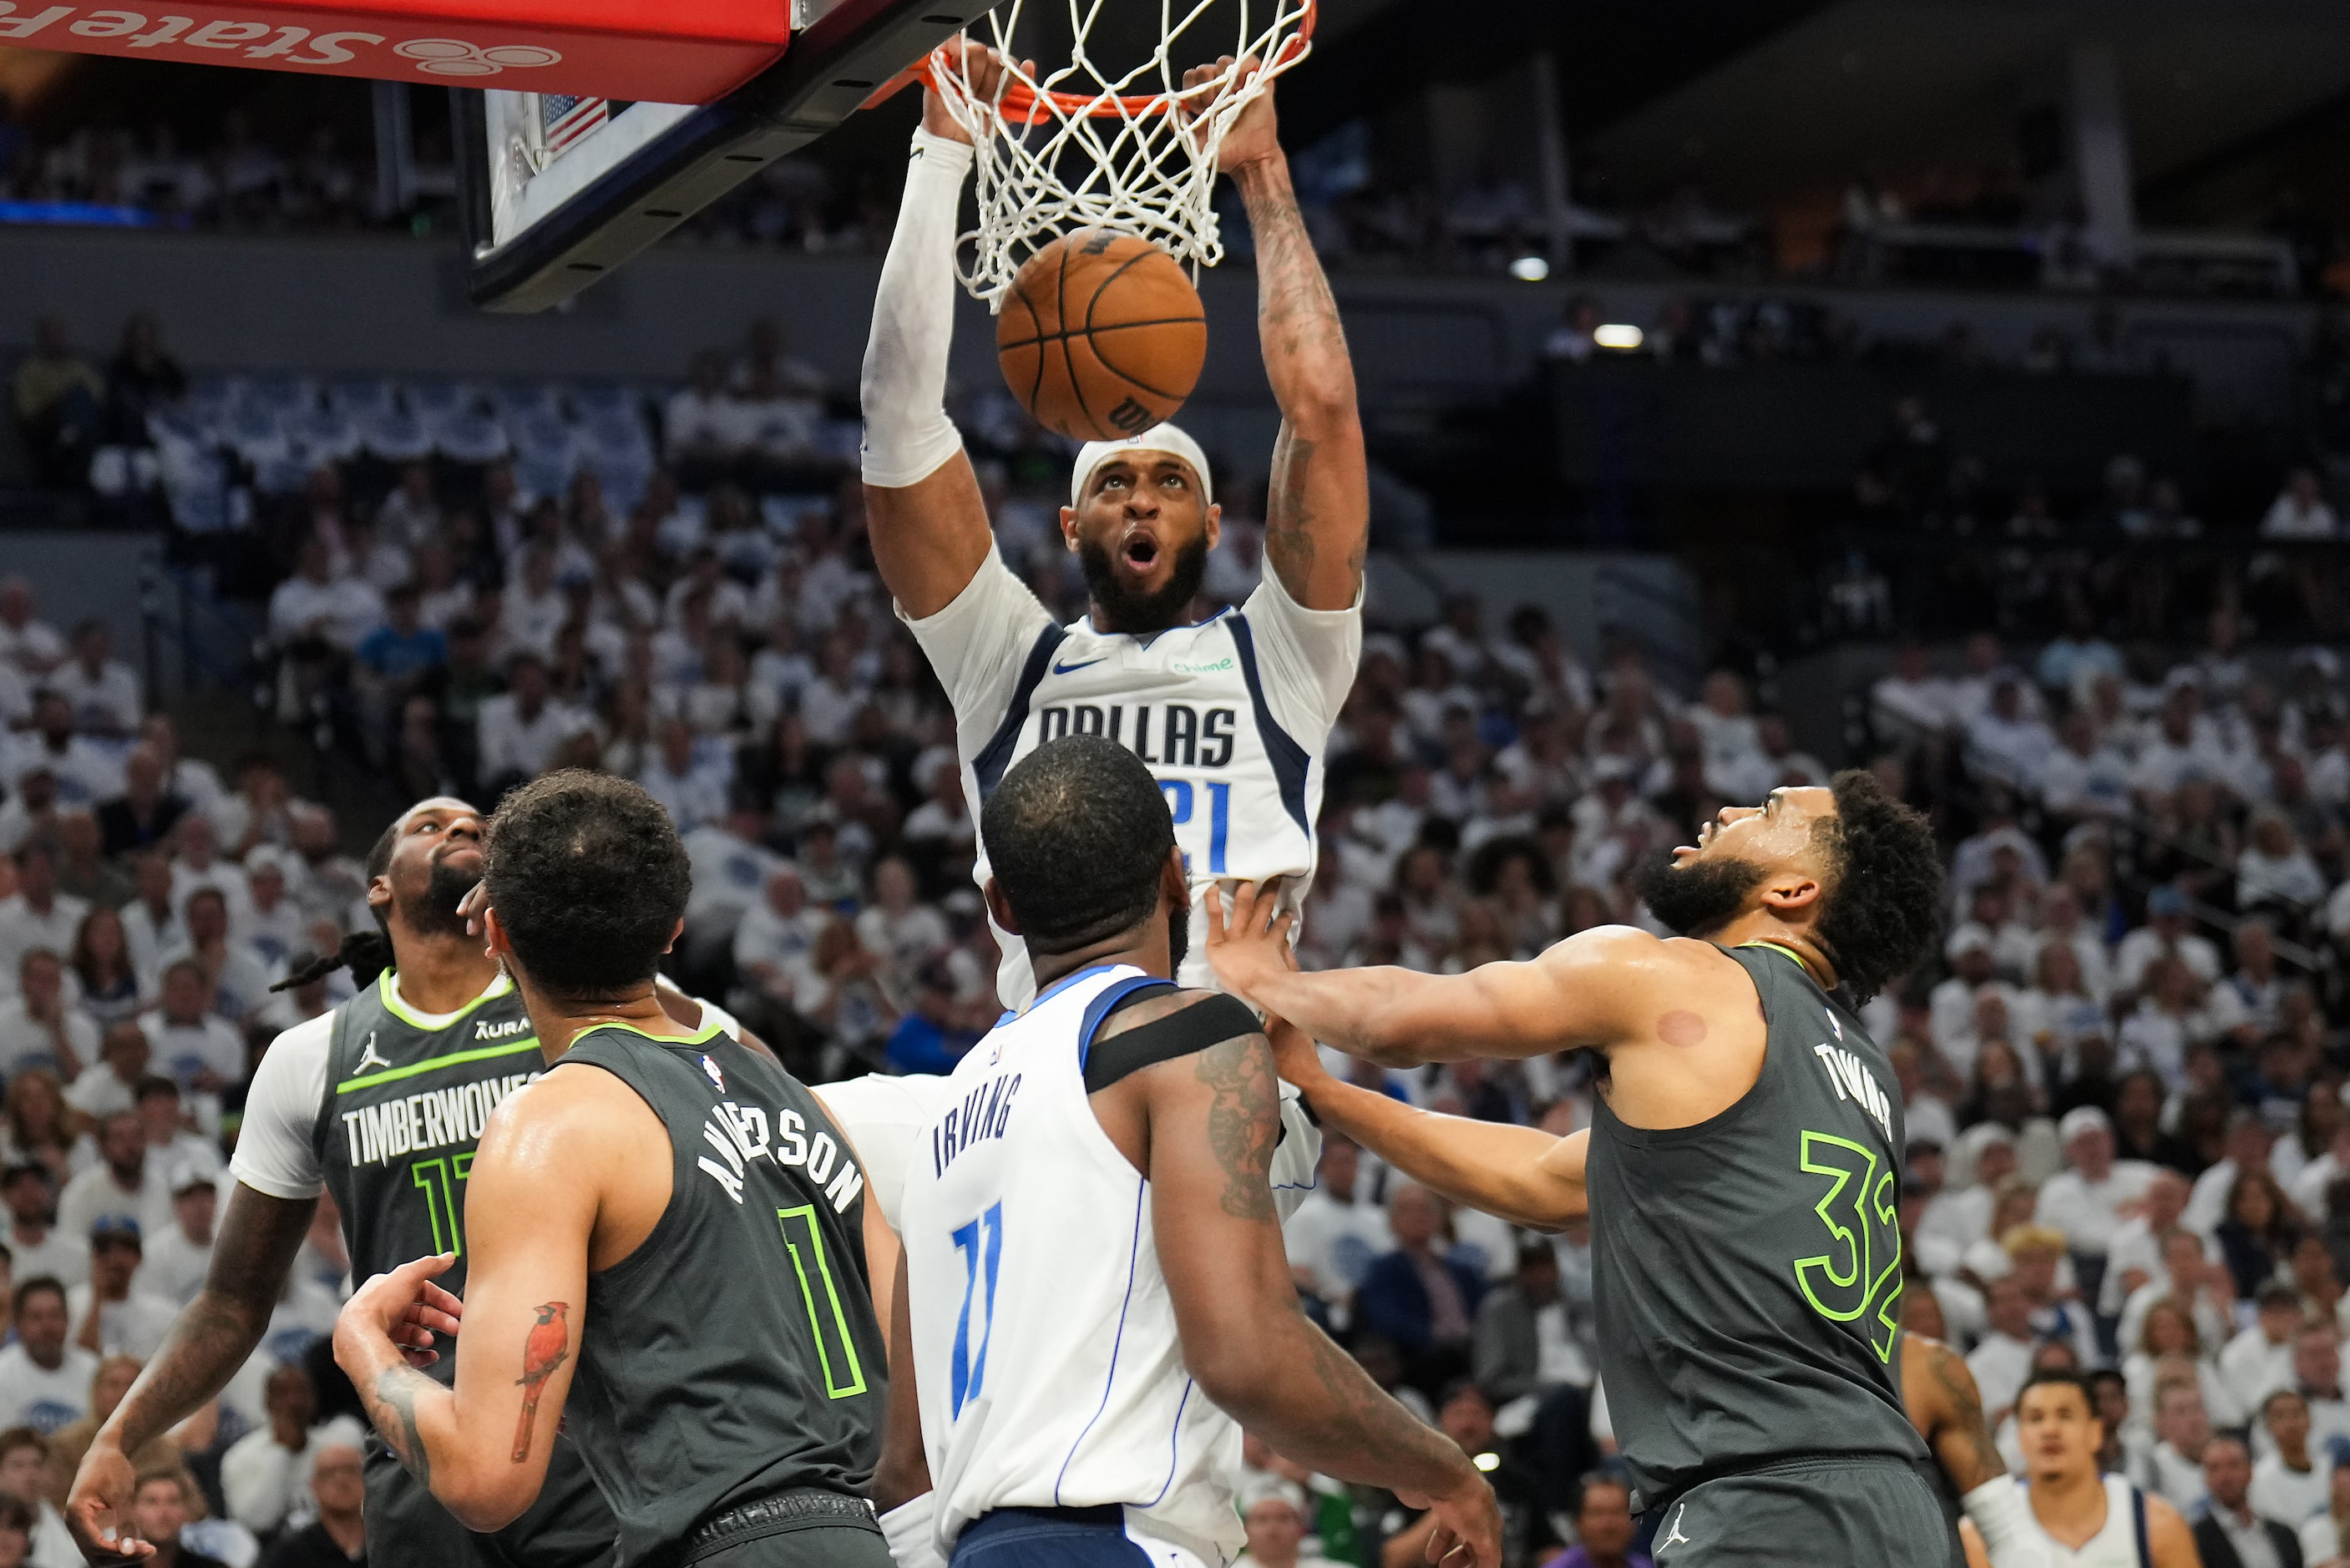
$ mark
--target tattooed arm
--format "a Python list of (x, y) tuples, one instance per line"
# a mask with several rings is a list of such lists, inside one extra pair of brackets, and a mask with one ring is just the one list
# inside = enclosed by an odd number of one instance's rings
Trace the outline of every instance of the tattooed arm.
[(1361, 587), (1369, 515), (1365, 452), (1352, 368), (1335, 298), (1313, 249), (1278, 139), (1272, 89), (1243, 110), (1219, 150), (1220, 162), (1243, 196), (1253, 237), (1260, 296), (1260, 338), (1263, 362), (1283, 421), (1274, 456), (1266, 514), (1265, 557), (1291, 597), (1308, 609), (1338, 610), (1353, 607)]
[[(1097, 1116), (1113, 1140), (1149, 1179), (1155, 1244), (1174, 1310), (1187, 1367), (1207, 1397), (1283, 1454), (1319, 1472), (1393, 1490), (1417, 1506), (1435, 1506), (1443, 1548), (1462, 1538), (1469, 1560), (1455, 1568), (1495, 1568), (1499, 1526), (1491, 1490), (1456, 1445), (1410, 1415), (1303, 1315), (1295, 1295), (1266, 1170), (1280, 1134), (1278, 1083), (1266, 1037), (1252, 1033), (1140, 1069), (1092, 1097)], [(1198, 1002), (1204, 993), (1181, 992), (1130, 1008), (1109, 1022), (1129, 1025)]]
[(1911, 1333), (1903, 1334), (1902, 1368), (1904, 1399), (1913, 1421), (1960, 1496), (2007, 1472), (1983, 1411), (1977, 1384), (1963, 1360), (1952, 1348), (1929, 1337)]
[(128, 1456), (192, 1415), (220, 1392), (257, 1347), (311, 1220), (317, 1199), (288, 1200), (271, 1197), (240, 1182), (233, 1189), (203, 1290), (180, 1314), (161, 1348), (98, 1435), (82, 1463), (66, 1511), (69, 1528), (94, 1562), (109, 1554), (146, 1555), (113, 1540), (117, 1523), (126, 1518), (136, 1478)]
[(606, 1074), (558, 1069), (499, 1106), (485, 1127), (466, 1186), (468, 1272), (453, 1382), (447, 1386), (418, 1370), (400, 1340), (401, 1328), (457, 1309), (432, 1280), (454, 1261), (447, 1256), (418, 1260), (369, 1281), (352, 1297), (337, 1323), (335, 1354), (390, 1451), (463, 1523), (478, 1532), (500, 1528), (522, 1513), (539, 1494), (585, 1328), (584, 1312), (590, 1251), (621, 1157), (611, 1151), (647, 1147), (645, 1128), (618, 1125), (598, 1087), (619, 1085)]

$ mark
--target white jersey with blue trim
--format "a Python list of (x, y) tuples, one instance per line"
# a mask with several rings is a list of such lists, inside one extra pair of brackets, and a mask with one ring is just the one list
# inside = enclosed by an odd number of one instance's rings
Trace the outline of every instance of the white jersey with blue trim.
[[(909, 624), (953, 703), (966, 794), (974, 821), (1009, 767), (1045, 742), (1070, 733), (1100, 733), (1134, 750), (1161, 784), (1189, 867), (1192, 898), (1191, 945), (1181, 983), (1215, 987), (1205, 956), (1204, 891), (1215, 882), (1284, 877), (1284, 908), (1296, 909), (1312, 880), (1326, 741), (1354, 678), (1361, 645), (1361, 610), (1314, 611), (1296, 604), (1270, 568), (1244, 605), (1200, 623), (1147, 636), (1097, 632), (1086, 618), (1060, 627), (993, 549), (971, 583), (943, 610)], [(999, 928), (999, 998), (1016, 1008), (1035, 992), (1024, 947)], [(983, 886), (988, 873), (983, 843), (973, 876)]]
[(1118, 998), (1141, 986), (1164, 984), (1122, 964), (1085, 970), (1049, 987), (1026, 1012), (1005, 1019), (963, 1057), (949, 1078), (945, 1106), (918, 1140), (901, 1199), (913, 1351), (924, 1443), (935, 1488), (937, 1543), (944, 1555), (966, 1525), (994, 1509), (1124, 1506), (1128, 1531), (1171, 1541), (1212, 1563), (1232, 1561), (1243, 1542), (1232, 1494), (1241, 1458), (1240, 1428), (1199, 1390), (1186, 1371), (1173, 1307), (1154, 1245), (1149, 1185), (1100, 1127), (1084, 1085), (1083, 1058), (1094, 1030)]
[(2028, 1487), (2026, 1491), (2027, 1519), (2032, 1529), (2044, 1544), (2051, 1568), (2153, 1568), (2143, 1494), (2122, 1476), (2111, 1474), (2103, 1477), (2107, 1506), (2105, 1526), (2076, 1551), (2064, 1546), (2048, 1535), (2030, 1511)]

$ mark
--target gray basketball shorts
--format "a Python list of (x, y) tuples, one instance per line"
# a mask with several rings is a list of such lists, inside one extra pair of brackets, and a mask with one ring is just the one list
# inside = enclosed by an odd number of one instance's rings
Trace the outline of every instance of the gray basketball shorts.
[(1826, 1458), (1798, 1459), (1705, 1481), (1678, 1495), (1662, 1508), (1649, 1552), (1659, 1568), (1949, 1568), (1949, 1525), (1935, 1494), (1909, 1463), (1889, 1458), (1880, 1460)]

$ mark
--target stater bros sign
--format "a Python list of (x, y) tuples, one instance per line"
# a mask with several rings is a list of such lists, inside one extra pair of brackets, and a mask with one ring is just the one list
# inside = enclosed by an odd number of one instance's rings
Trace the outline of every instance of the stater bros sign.
[(328, 6), (179, 5), (146, 9), (0, 0), (0, 45), (225, 65), (667, 103), (702, 103), (720, 97), (780, 57), (789, 34), (787, 0), (702, 0), (651, 7), (607, 0), (486, 1), (463, 12), (446, 3)]

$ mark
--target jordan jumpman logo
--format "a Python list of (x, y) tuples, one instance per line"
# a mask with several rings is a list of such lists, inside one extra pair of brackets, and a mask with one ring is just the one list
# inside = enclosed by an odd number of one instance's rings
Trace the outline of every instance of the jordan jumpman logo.
[(1675, 1544), (1694, 1544), (1680, 1531), (1680, 1524), (1686, 1513), (1685, 1502), (1678, 1510), (1671, 1522), (1669, 1538), (1658, 1543), (1657, 1550), (1660, 1552), (1665, 1549)]
[(376, 1048), (377, 1032), (371, 1030), (365, 1044), (362, 1054), (353, 1070), (354, 1076), (366, 1072), (371, 1067), (388, 1069), (392, 1065), (388, 1059), (380, 1054)]

